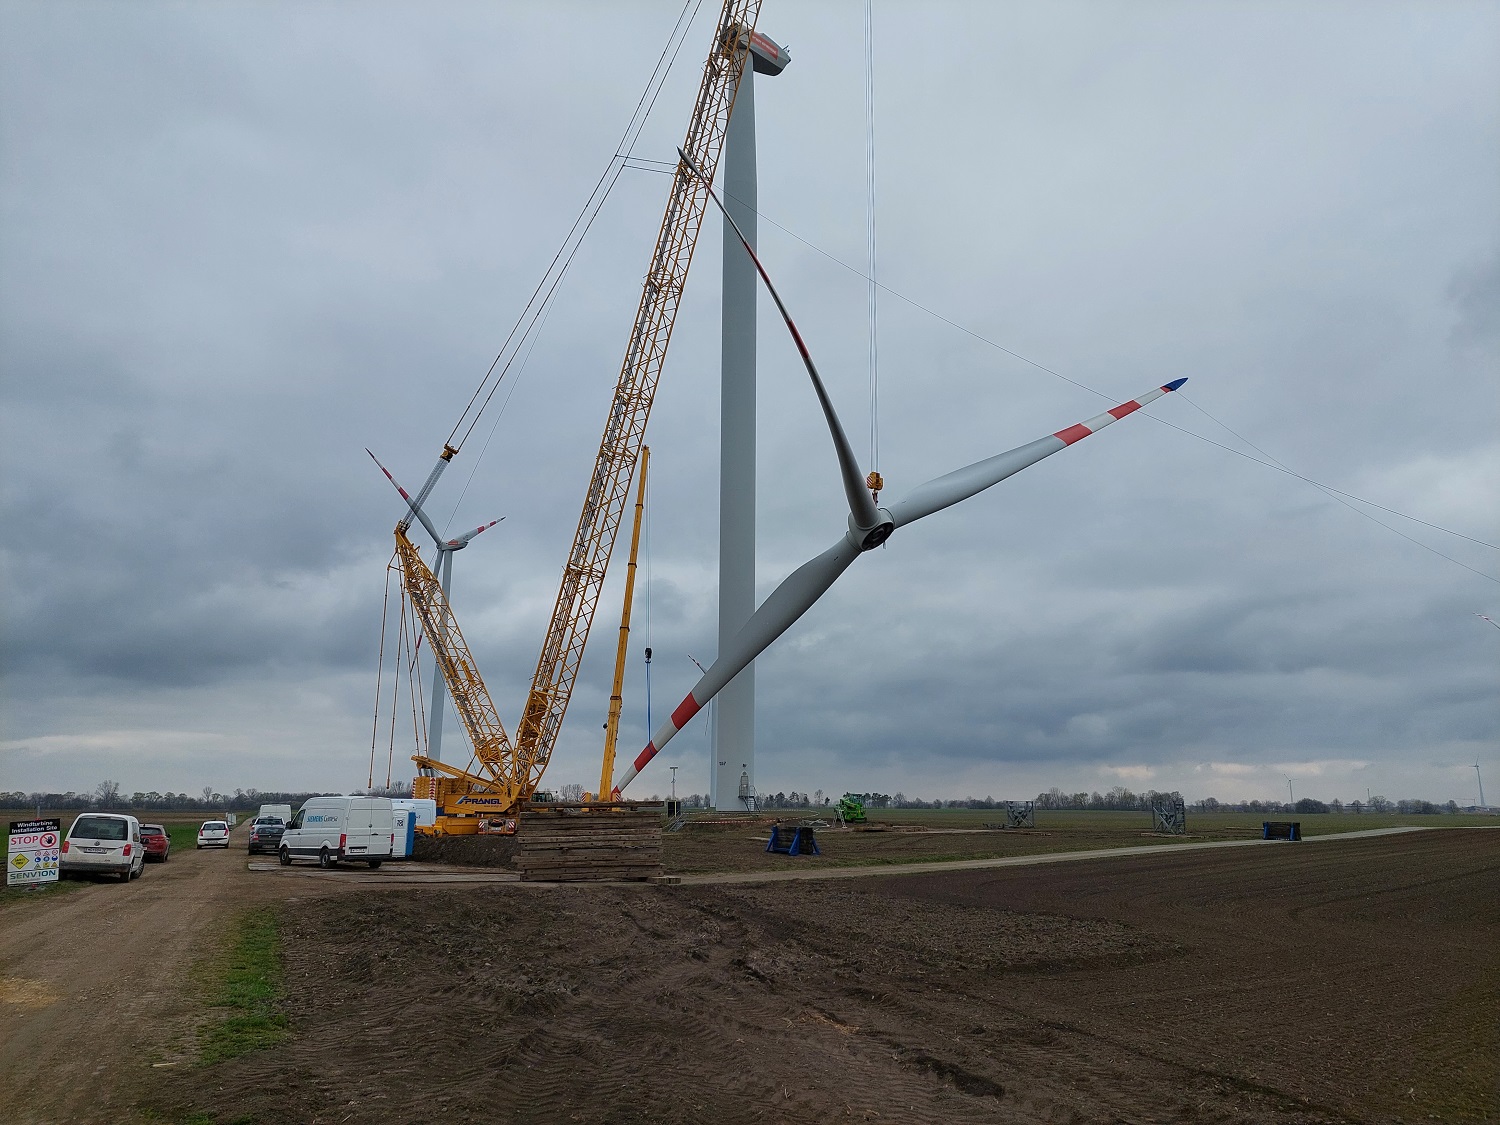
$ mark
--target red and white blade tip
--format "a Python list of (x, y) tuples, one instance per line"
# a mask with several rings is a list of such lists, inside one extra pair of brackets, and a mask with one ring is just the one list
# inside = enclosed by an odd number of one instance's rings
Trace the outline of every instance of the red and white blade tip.
[(366, 452), (377, 465), (388, 479), (398, 491), (403, 498), (410, 499), (405, 490), (395, 480), (393, 476), (370, 450), (366, 446)]
[(1165, 394), (1175, 391), (1187, 381), (1185, 377), (1173, 381), (1132, 400), (1122, 403), (1095, 417), (1056, 432), (1053, 436), (1059, 439), (1066, 445), (1070, 445), (1129, 415)]

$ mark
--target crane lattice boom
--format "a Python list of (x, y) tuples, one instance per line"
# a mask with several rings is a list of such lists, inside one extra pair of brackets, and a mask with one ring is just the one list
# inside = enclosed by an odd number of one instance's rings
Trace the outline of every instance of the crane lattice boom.
[[(397, 528), (396, 540), (404, 588), (445, 679), (456, 710), (471, 740), (475, 756), (487, 772), (486, 790), (519, 798), (527, 775), (514, 769), (514, 749), (485, 686), (439, 582), (402, 530)], [(420, 756), (417, 765), (426, 770), (442, 764)]]
[[(547, 764), (566, 712), (628, 496), (629, 489), (707, 203), (707, 187), (702, 178), (679, 161), (580, 519), (516, 737), (516, 754), (531, 770), (533, 787)], [(683, 148), (711, 181), (722, 151), (730, 113), (737, 94), (761, 0), (725, 0)]]

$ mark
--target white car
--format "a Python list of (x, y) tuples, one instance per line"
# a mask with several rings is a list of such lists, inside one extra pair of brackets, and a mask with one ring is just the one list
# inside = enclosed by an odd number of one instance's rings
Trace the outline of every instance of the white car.
[(139, 877), (144, 868), (145, 848), (141, 840), (139, 820), (133, 816), (121, 814), (89, 813), (77, 817), (62, 844), (59, 862), (59, 875), (88, 874), (115, 874), (123, 883)]
[(203, 823), (199, 830), (197, 838), (197, 849), (214, 846), (228, 848), (229, 844), (229, 825), (224, 821), (215, 820)]

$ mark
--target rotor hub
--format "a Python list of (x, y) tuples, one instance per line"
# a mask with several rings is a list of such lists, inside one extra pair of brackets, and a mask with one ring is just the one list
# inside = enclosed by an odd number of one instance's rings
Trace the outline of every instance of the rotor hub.
[(882, 508), (876, 509), (879, 520), (873, 527), (859, 527), (851, 514), (849, 521), (851, 536), (863, 553), (883, 545), (895, 529), (895, 524), (888, 511)]

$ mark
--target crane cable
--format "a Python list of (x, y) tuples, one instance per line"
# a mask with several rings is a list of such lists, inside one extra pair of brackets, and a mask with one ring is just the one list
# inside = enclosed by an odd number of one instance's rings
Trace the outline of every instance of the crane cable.
[(387, 566), (385, 590), (383, 600), (377, 671), (377, 680), (372, 731), (368, 787), (373, 787), (373, 773), (378, 735), (380, 701), (384, 663), (384, 647), (389, 611), (389, 589), (396, 556), (394, 550)]
[(580, 246), (614, 188), (636, 144), (704, 0), (686, 0), (613, 154), (549, 265), (450, 434), (446, 445), (458, 451), (467, 440), (529, 337), (537, 330)]
[(402, 656), (405, 648), (407, 625), (407, 601), (405, 587), (403, 582), (400, 599), (399, 626), (397, 636), (397, 648), (393, 661), (393, 677), (392, 698), (389, 729), (388, 756), (393, 759), (394, 740), (399, 698), (399, 686), (402, 664)]
[[(421, 685), (419, 652), (422, 634), (415, 616), (415, 607), (413, 607), (411, 631), (413, 637), (407, 669), (408, 683), (408, 691), (410, 698), (413, 727), (414, 748), (418, 754), (425, 754), (427, 749), (424, 745), (426, 726), (425, 701)], [(393, 745), (390, 755), (393, 762)]]
[[(402, 670), (406, 671), (417, 750), (422, 751), (422, 732), (425, 727), (425, 703), (419, 677), (418, 653), (420, 635), (413, 645), (409, 640), (409, 624), (406, 593), (404, 583), (401, 590), (396, 650), (393, 656), (392, 700), (388, 736), (388, 753), (386, 789), (390, 789), (393, 777), (394, 743)], [(372, 789), (380, 719), (380, 700), (383, 688), (384, 651), (389, 615), (389, 588), (396, 557), (394, 552), (387, 565), (386, 587), (384, 592), (371, 749), (367, 786)]]
[[(518, 377), (526, 368), (552, 310), (553, 299), (567, 271), (593, 223), (626, 167), (636, 168), (643, 158), (634, 157), (634, 149), (704, 0), (686, 0), (617, 148), (538, 285), (449, 437), (448, 446), (456, 451), (465, 443), (513, 365)], [(518, 383), (513, 379), (445, 524), (446, 532), (474, 480)], [(547, 291), (522, 332), (520, 327), (545, 286)], [(502, 358), (505, 362), (492, 386), (485, 390)], [(456, 446), (452, 443), (467, 418), (468, 425)]]
[(872, 0), (866, 0), (864, 11), (866, 141), (866, 231), (870, 382), (870, 472), (866, 482), (878, 503), (878, 493), (884, 484), (879, 472), (878, 327), (878, 290), (876, 264), (876, 177), (873, 72), (873, 19)]

